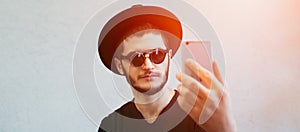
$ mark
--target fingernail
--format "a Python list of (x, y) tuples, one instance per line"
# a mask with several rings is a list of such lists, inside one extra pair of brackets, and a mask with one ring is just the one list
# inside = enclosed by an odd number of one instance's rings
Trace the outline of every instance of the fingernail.
[(188, 58), (186, 62), (189, 64), (192, 64), (193, 63), (192, 59), (189, 58), (189, 60)]
[(181, 79), (181, 75), (182, 77), (181, 73), (177, 73), (176, 76), (178, 79)]

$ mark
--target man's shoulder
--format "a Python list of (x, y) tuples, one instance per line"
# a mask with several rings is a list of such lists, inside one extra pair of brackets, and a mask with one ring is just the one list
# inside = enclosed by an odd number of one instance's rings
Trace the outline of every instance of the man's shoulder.
[(137, 117), (136, 110), (134, 103), (131, 101), (128, 102), (124, 104), (119, 108), (115, 110), (115, 111), (111, 113), (103, 119), (102, 120), (99, 128), (99, 132), (102, 131), (106, 130), (110, 130), (115, 127), (118, 123), (121, 123), (124, 118), (135, 118)]
[(133, 109), (134, 105), (135, 104), (131, 101), (128, 102), (124, 104), (119, 108), (114, 111), (114, 112), (121, 113), (119, 114), (127, 113), (125, 112), (129, 109)]

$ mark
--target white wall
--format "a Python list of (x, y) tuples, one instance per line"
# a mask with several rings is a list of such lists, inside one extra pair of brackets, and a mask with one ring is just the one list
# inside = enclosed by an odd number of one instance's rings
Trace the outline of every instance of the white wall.
[[(72, 65), (74, 49), (79, 35), (90, 17), (98, 10), (108, 4), (108, 0), (89, 1), (87, 2), (70, 0), (60, 1), (34, 1), (0, 0), (0, 7), (0, 115), (0, 131), (97, 131), (97, 127), (87, 116), (78, 102), (73, 82)], [(205, 15), (214, 28), (223, 44), (226, 62), (226, 78), (229, 85), (232, 99), (232, 105), (240, 131), (298, 131), (300, 122), (300, 106), (298, 93), (300, 93), (299, 85), (300, 71), (299, 51), (300, 47), (300, 0), (266, 0), (262, 1), (258, 0), (246, 1), (237, 0), (221, 1), (187, 0)]]

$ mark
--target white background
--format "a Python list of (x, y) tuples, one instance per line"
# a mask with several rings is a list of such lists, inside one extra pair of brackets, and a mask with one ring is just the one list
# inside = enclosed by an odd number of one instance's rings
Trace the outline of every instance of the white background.
[[(72, 78), (72, 59), (79, 34), (89, 19), (97, 11), (111, 2), (107, 0), (90, 1), (86, 2), (77, 0), (51, 1), (44, 1), (30, 0), (26, 1), (8, 0), (0, 0), (0, 109), (0, 131), (80, 131), (95, 131), (99, 128), (91, 122), (81, 108), (77, 100)], [(226, 76), (232, 99), (232, 107), (236, 118), (239, 131), (300, 131), (300, 105), (299, 101), (300, 58), (300, 1), (296, 0), (257, 0), (247, 1), (235, 0), (221, 1), (187, 0), (205, 15), (218, 34), (223, 45), (226, 62)]]

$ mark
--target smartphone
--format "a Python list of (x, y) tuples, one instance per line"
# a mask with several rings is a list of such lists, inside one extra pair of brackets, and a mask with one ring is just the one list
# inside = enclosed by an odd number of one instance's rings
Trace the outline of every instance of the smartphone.
[(182, 45), (181, 51), (182, 63), (183, 61), (182, 70), (183, 72), (197, 79), (192, 73), (184, 64), (185, 60), (189, 58), (194, 60), (201, 65), (201, 66), (210, 71), (213, 72), (212, 67), (212, 59), (213, 61), (212, 54), (212, 49), (211, 45), (209, 41), (184, 41)]

